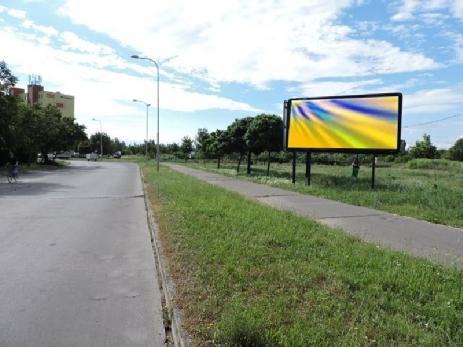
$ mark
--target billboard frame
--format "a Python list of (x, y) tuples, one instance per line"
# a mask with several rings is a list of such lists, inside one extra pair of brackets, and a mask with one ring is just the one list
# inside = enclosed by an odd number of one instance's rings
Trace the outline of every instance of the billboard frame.
[[(315, 152), (338, 153), (370, 154), (398, 154), (400, 151), (402, 116), (402, 103), (403, 95), (399, 91), (394, 93), (383, 93), (367, 94), (353, 95), (331, 96), (312, 97), (292, 98), (284, 101), (284, 110), (283, 114), (284, 126), (284, 149), (288, 152)], [(387, 97), (392, 96), (398, 97), (397, 145), (395, 149), (379, 149), (367, 148), (368, 149), (356, 148), (288, 148), (289, 133), (291, 118), (291, 105), (292, 101), (301, 100), (311, 100), (334, 99), (342, 99), (383, 97)]]

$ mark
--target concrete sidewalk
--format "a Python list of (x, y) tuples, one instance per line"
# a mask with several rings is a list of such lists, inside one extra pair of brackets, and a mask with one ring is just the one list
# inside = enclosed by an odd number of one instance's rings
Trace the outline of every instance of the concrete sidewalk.
[(463, 229), (434, 224), (408, 217), (400, 216), (386, 212), (347, 204), (335, 201), (276, 188), (265, 185), (237, 179), (176, 164), (164, 163), (168, 167), (181, 173), (186, 174), (220, 187), (237, 192), (249, 198), (282, 210), (292, 211), (298, 215), (311, 218), (323, 224), (333, 227), (338, 227), (349, 233), (371, 242), (406, 252), (415, 256), (426, 257), (440, 263), (448, 265), (455, 264), (462, 268), (463, 258)]

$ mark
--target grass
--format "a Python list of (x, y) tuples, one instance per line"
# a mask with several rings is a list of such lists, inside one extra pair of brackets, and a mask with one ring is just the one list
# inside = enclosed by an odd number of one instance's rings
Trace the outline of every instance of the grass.
[(244, 166), (239, 174), (236, 174), (235, 163), (225, 163), (220, 170), (216, 170), (216, 163), (211, 162), (189, 163), (190, 166), (273, 186), (302, 193), (340, 201), (355, 205), (368, 207), (429, 221), (435, 223), (463, 227), (463, 163), (445, 161), (417, 160), (401, 166), (379, 167), (376, 171), (376, 190), (371, 190), (371, 167), (361, 166), (359, 179), (351, 178), (352, 168), (348, 166), (312, 165), (312, 178), (310, 186), (305, 185), (305, 165), (298, 163), (296, 184), (292, 184), (290, 180), (291, 164), (278, 164), (272, 163), (270, 176), (266, 178), (266, 164), (260, 164), (252, 166), (252, 175), (247, 177)]
[(148, 192), (160, 227), (160, 233), (176, 287), (176, 303), (184, 310), (186, 328), (193, 337), (193, 345), (204, 346), (220, 345), (229, 346), (273, 346), (344, 345), (348, 346), (395, 345), (438, 346), (463, 344), (463, 302), (461, 273), (454, 269), (450, 269), (394, 251), (384, 250), (341, 232), (300, 217), (255, 203), (236, 194), (180, 174), (163, 167), (158, 174), (152, 165), (144, 167)]

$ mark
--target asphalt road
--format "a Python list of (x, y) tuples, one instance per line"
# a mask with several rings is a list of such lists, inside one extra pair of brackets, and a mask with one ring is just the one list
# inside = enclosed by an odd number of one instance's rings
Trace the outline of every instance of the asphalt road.
[(0, 346), (36, 347), (89, 346), (163, 346), (165, 338), (162, 322), (161, 294), (158, 286), (145, 209), (141, 182), (137, 166), (129, 163), (91, 163), (74, 161), (69, 168), (20, 175), (19, 184), (8, 184), (5, 177), (0, 177)]

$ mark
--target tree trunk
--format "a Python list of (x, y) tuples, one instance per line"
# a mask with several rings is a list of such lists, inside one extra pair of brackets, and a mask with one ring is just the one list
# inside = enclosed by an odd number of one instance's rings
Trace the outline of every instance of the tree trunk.
[(220, 169), (220, 158), (221, 160), (220, 156), (218, 156), (217, 167), (217, 169)]
[(249, 151), (247, 155), (247, 174), (250, 175), (251, 173), (251, 152)]
[(271, 153), (272, 152), (268, 151), (268, 159), (267, 168), (267, 172), (266, 176), (268, 177), (269, 175), (270, 165)]
[(240, 153), (239, 158), (237, 169), (238, 174), (240, 171), (240, 167), (242, 159), (242, 153)]

